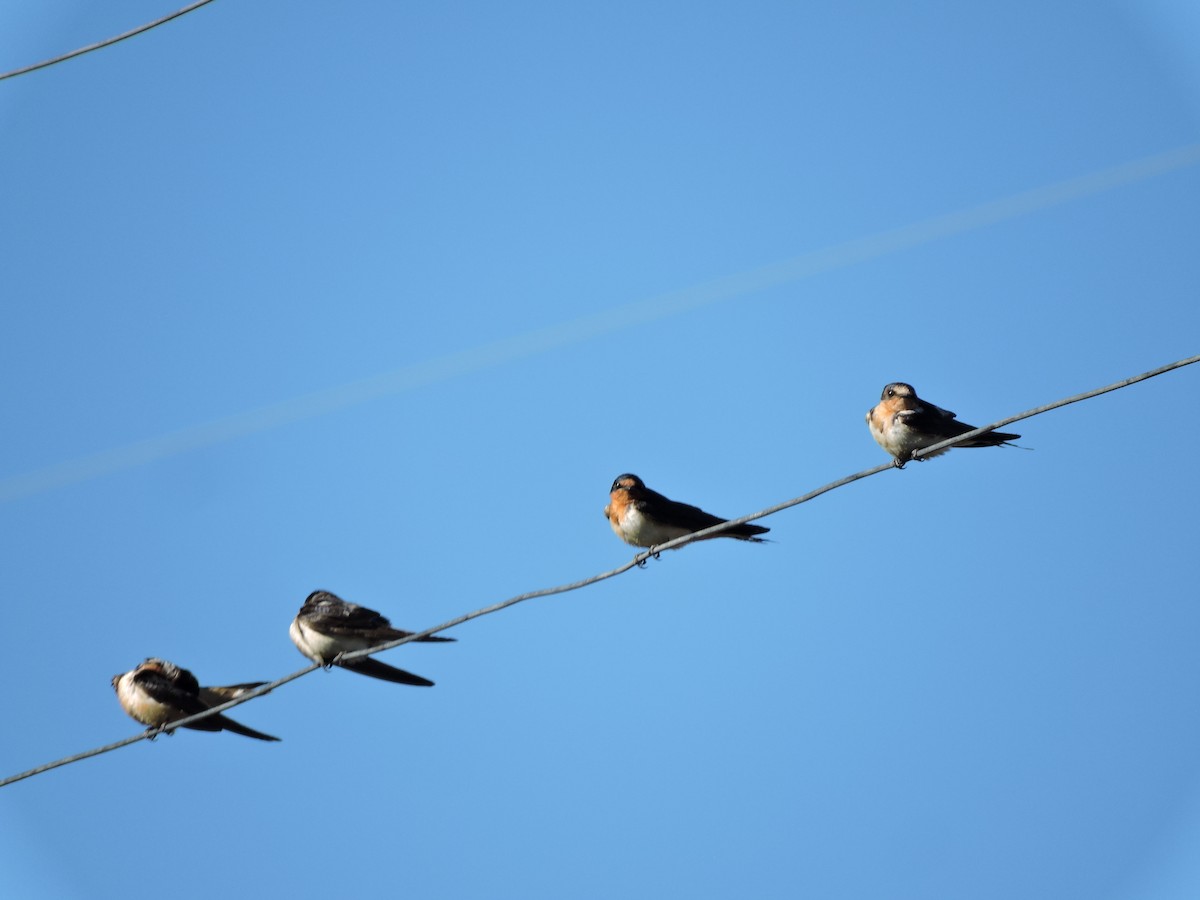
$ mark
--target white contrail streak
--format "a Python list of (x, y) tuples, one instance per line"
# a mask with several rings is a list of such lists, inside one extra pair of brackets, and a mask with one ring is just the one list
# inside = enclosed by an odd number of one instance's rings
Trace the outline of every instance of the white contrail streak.
[(798, 256), (781, 262), (440, 357), (366, 379), (340, 385), (12, 477), (0, 481), (0, 503), (22, 498), (387, 396), (506, 363), (553, 349), (721, 302), (988, 226), (1189, 167), (1200, 162), (1200, 144), (1194, 144), (1011, 196)]

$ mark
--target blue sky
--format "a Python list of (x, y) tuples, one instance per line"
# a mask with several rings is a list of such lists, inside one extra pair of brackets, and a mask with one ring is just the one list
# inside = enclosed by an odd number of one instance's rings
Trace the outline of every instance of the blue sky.
[[(631, 557), (600, 515), (612, 477), (629, 470), (663, 493), (729, 516), (751, 512), (885, 460), (861, 419), (886, 382), (902, 380), (971, 423), (983, 423), (1197, 353), (1200, 330), (1200, 164), (1182, 164), (987, 223), (980, 206), (1184, 148), (1200, 144), (1200, 18), (1187, 3), (1009, 4), (353, 4), (335, 7), (223, 0), (134, 40), (0, 85), (2, 262), (0, 536), (8, 592), (6, 775), (137, 732), (115, 702), (108, 678), (153, 654), (175, 660), (209, 684), (275, 678), (304, 666), (285, 630), (307, 593), (321, 587), (422, 629), (518, 593), (606, 571)], [(772, 545), (706, 542), (580, 592), (530, 602), (457, 629), (458, 644), (399, 648), (384, 658), (439, 682), (432, 690), (406, 689), (337, 671), (309, 675), (233, 713), (282, 744), (191, 732), (142, 743), (8, 787), (0, 804), (0, 893), (27, 898), (115, 898), (151, 884), (181, 898), (403, 891), (413, 897), (1193, 898), (1200, 892), (1200, 743), (1194, 396), (1196, 367), (1021, 423), (1023, 450), (967, 450), (866, 480), (770, 519)], [(155, 3), (11, 2), (0, 9), (0, 69), (14, 68), (117, 33), (169, 11)], [(898, 248), (878, 236), (964, 211), (961, 228)]]

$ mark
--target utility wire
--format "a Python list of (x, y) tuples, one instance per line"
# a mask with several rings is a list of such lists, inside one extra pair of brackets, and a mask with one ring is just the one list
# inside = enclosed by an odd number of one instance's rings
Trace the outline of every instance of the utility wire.
[(1200, 355), (1183, 359), (1109, 385), (1026, 411), (933, 445), (913, 453), (913, 459), (920, 460), (961, 442), (969, 440), (998, 428), (1055, 409), (1126, 387), (1139, 382), (1200, 361)]
[(0, 74), (0, 81), (47, 67), (113, 44), (145, 32), (212, 2), (212, 0), (198, 0), (189, 5), (165, 16), (121, 34), (44, 61), (16, 69)]
[[(662, 551), (677, 548), (716, 535), (735, 526), (763, 518), (809, 501), (824, 494), (862, 479), (896, 468), (896, 462), (889, 462), (847, 476), (797, 497), (750, 514), (681, 536), (641, 552), (621, 566), (574, 582), (524, 593), (457, 617), (434, 627), (366, 649), (340, 654), (337, 661), (352, 661), (416, 641), (528, 600), (573, 591), (620, 575), (632, 569), (645, 566), (648, 560), (657, 558)], [(122, 740), (61, 759), (0, 780), (0, 788), (53, 769), (105, 753), (186, 726), (254, 699), (323, 667), (313, 664), (204, 711), (171, 723), (168, 728), (150, 729)], [(1200, 362), (1199, 354), (1105, 386), (1043, 405), (962, 434), (914, 453), (912, 459), (918, 460), (1009, 424), (1129, 386), (1179, 368)]]

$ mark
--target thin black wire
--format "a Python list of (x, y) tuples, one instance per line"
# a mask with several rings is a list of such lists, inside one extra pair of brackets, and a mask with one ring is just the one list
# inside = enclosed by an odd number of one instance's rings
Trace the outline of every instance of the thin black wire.
[(1106, 386), (1086, 392), (1012, 416), (914, 452), (911, 458), (918, 460), (955, 445), (1009, 424), (1058, 408), (1098, 396), (1200, 361), (1200, 355), (1177, 361)]
[[(636, 554), (630, 561), (616, 568), (575, 582), (524, 593), (460, 616), (432, 628), (372, 647), (339, 655), (338, 661), (349, 661), (371, 655), (409, 643), (532, 599), (573, 591), (616, 576), (645, 564), (665, 550), (674, 549), (718, 534), (735, 526), (763, 518), (809, 501), (828, 492), (868, 477), (896, 468), (896, 462), (888, 462), (842, 478), (800, 496), (753, 513), (684, 535)], [(314, 664), (201, 712), (170, 723), (169, 728), (151, 729), (116, 742), (39, 766), (0, 781), (0, 788), (55, 768), (93, 757), (144, 740), (156, 737), (165, 730), (173, 731), (256, 698), (322, 667)], [(914, 453), (912, 458), (917, 460), (1009, 424), (1125, 387), (1200, 361), (1199, 354), (1111, 384), (1038, 407), (962, 434)]]
[(50, 66), (113, 44), (145, 32), (194, 10), (214, 0), (197, 0), (187, 6), (153, 21), (121, 34), (44, 61), (16, 69), (0, 74), (0, 81)]

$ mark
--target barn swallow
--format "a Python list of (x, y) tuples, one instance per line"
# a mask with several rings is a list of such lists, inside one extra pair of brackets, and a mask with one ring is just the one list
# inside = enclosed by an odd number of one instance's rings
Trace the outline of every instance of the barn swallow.
[[(895, 465), (901, 469), (912, 457), (913, 452), (975, 429), (975, 426), (958, 421), (954, 413), (920, 399), (910, 385), (903, 383), (890, 383), (883, 390), (880, 402), (867, 412), (866, 420), (872, 435), (879, 445), (893, 457)], [(993, 431), (980, 435), (955, 447), (982, 447), (1003, 445), (1010, 441), (1020, 439), (1020, 435)], [(951, 448), (945, 448), (921, 459), (939, 456)]]
[[(364, 649), (409, 636), (415, 633), (392, 628), (388, 619), (375, 611), (343, 600), (328, 591), (315, 591), (308, 596), (289, 628), (290, 637), (303, 655), (323, 666), (337, 665), (359, 673), (394, 683), (418, 686), (434, 686), (432, 681), (367, 657), (341, 662), (338, 658), (340, 654)], [(416, 639), (422, 642), (453, 642), (454, 638), (427, 636)]]
[[(728, 521), (693, 506), (672, 500), (646, 487), (638, 476), (626, 473), (617, 477), (610, 487), (610, 502), (603, 510), (617, 536), (627, 543), (639, 547), (653, 547), (666, 541)], [(708, 537), (729, 537), (754, 542), (765, 542), (757, 535), (769, 532), (767, 527), (744, 523)]]
[[(218, 687), (201, 688), (192, 672), (160, 658), (148, 658), (131, 671), (113, 676), (111, 682), (122, 708), (130, 717), (154, 730), (162, 729), (170, 732), (169, 723), (207, 710), (266, 682)], [(184, 726), (195, 730), (212, 731), (228, 730), (249, 737), (267, 741), (277, 741), (281, 739), (248, 728), (222, 714), (217, 714)]]

